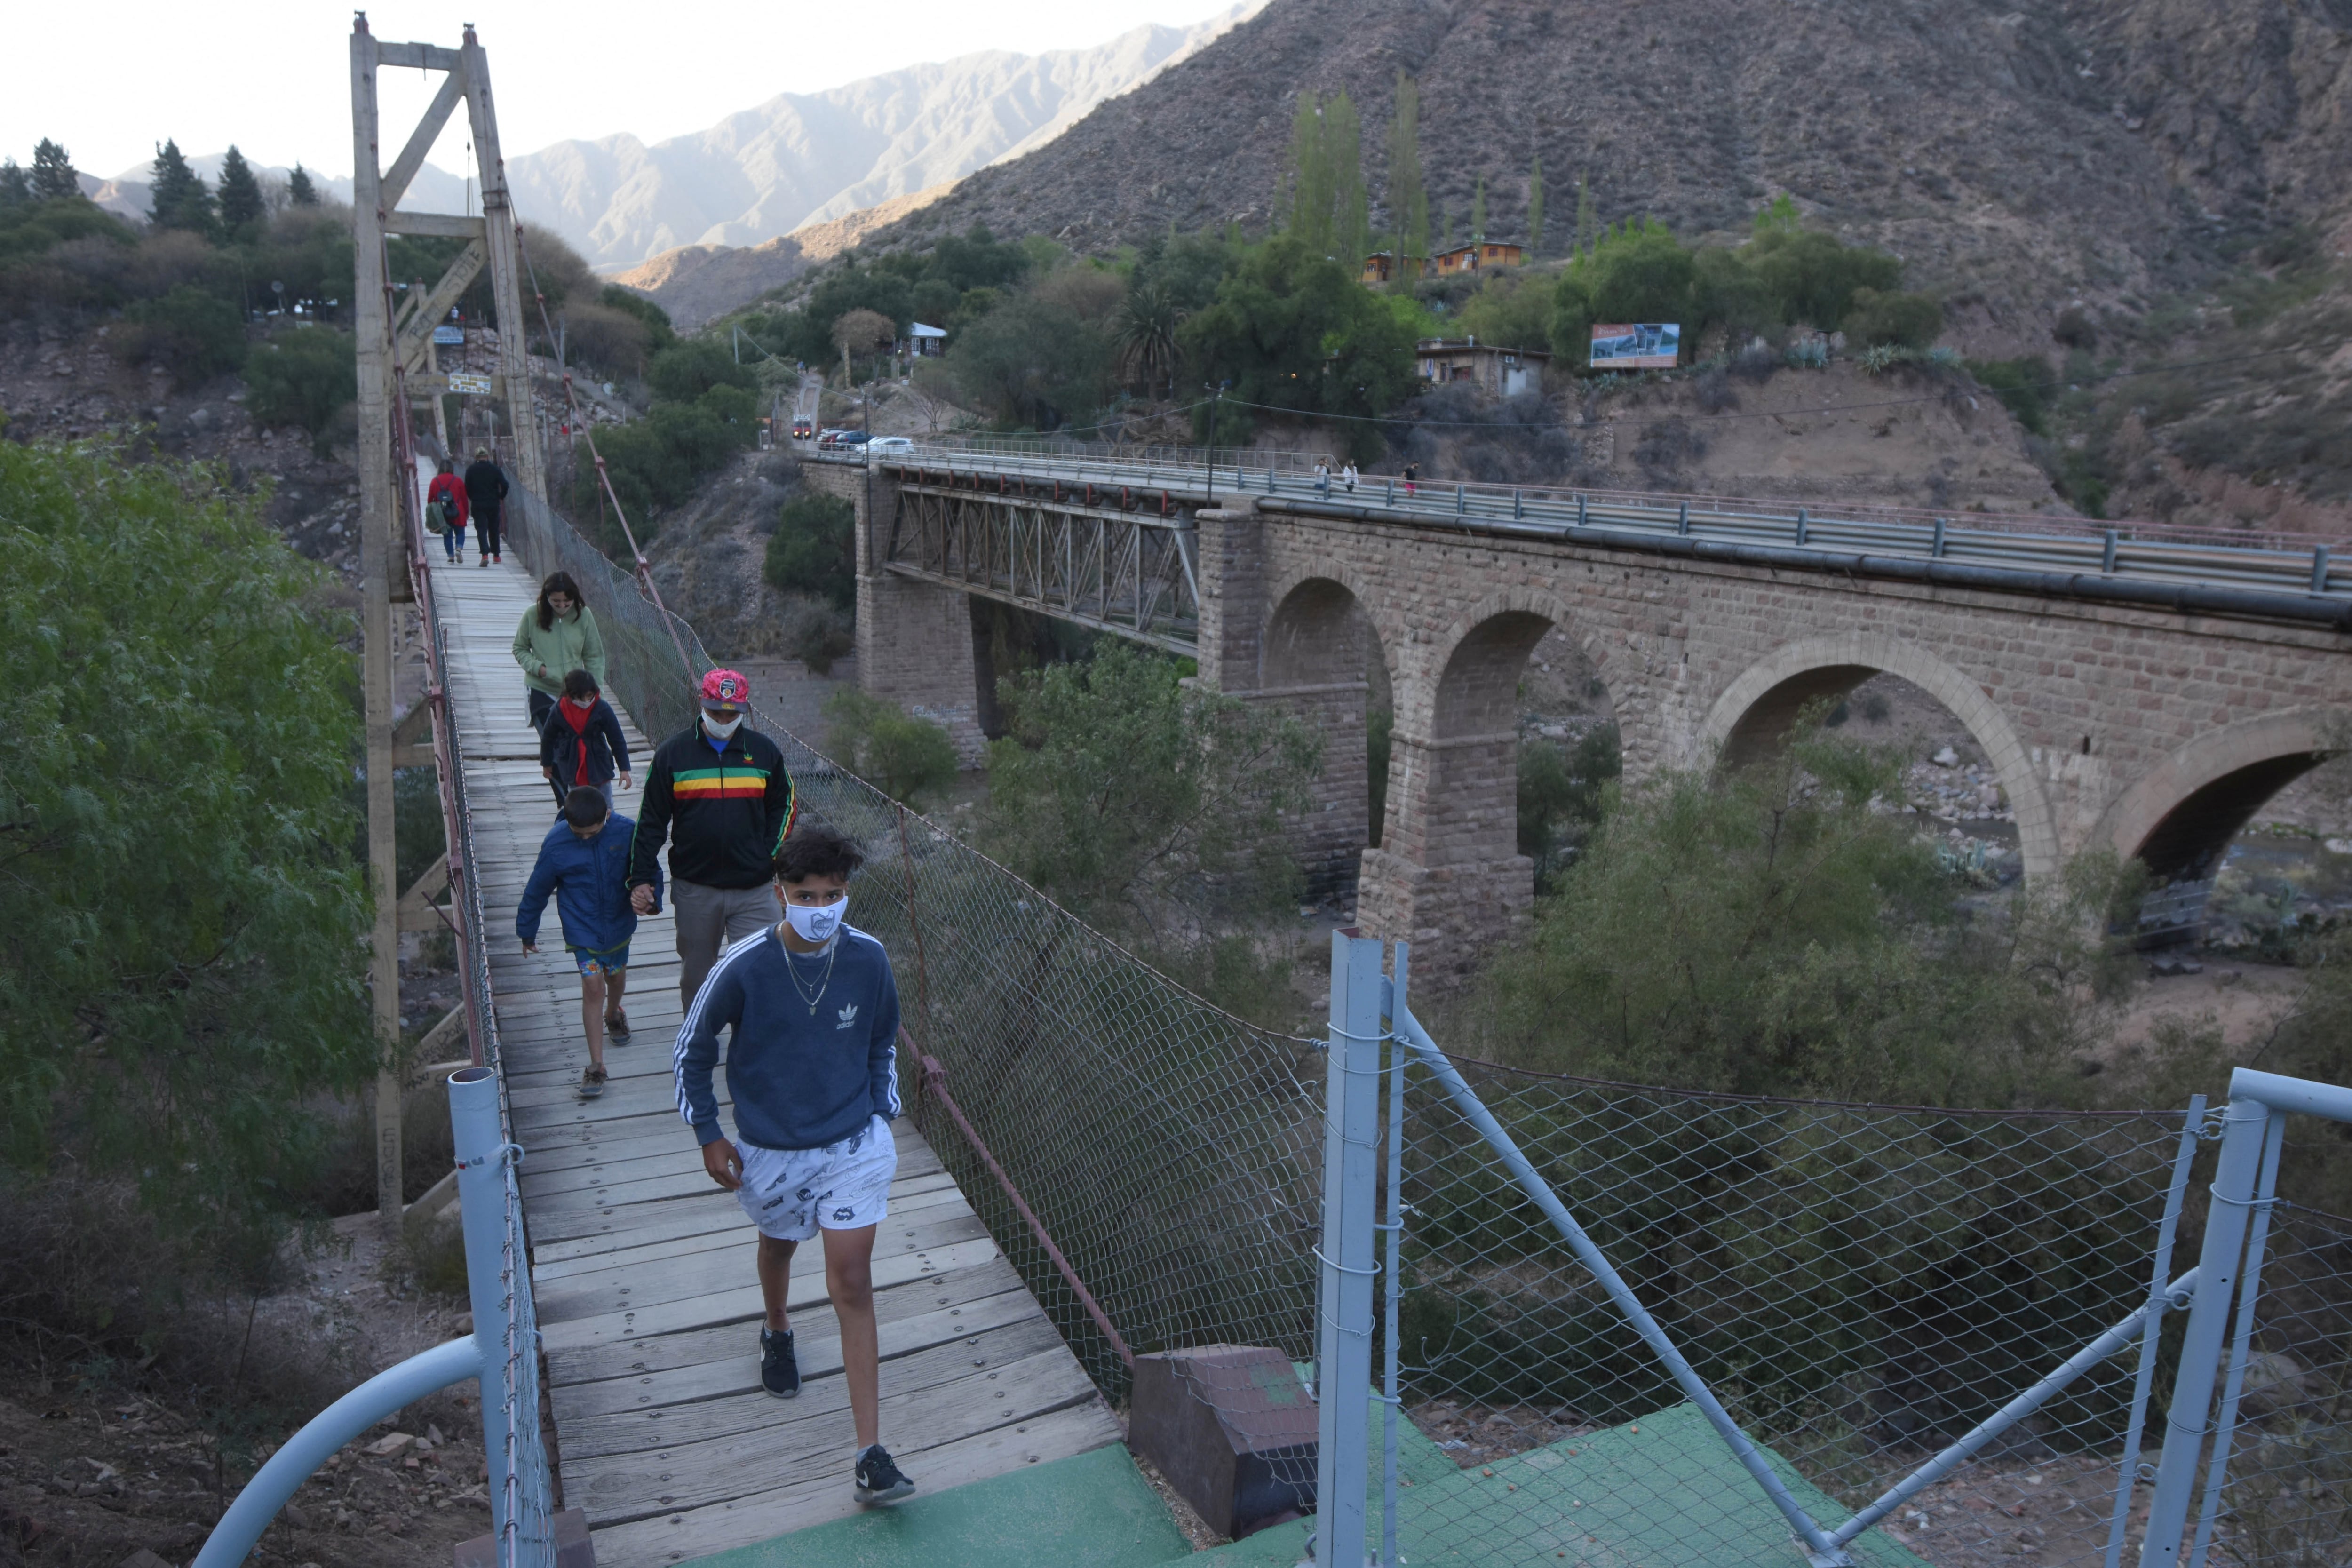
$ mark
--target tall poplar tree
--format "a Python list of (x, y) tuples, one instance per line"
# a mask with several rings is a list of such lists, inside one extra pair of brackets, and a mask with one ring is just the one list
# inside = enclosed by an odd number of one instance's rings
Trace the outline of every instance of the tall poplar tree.
[(1544, 217), (1544, 191), (1540, 156), (1538, 153), (1532, 159), (1528, 184), (1528, 256), (1531, 261), (1539, 255), (1543, 237)]
[(1426, 258), (1429, 251), (1429, 223), (1428, 202), (1418, 145), (1419, 95), (1417, 82), (1400, 69), (1397, 73), (1395, 100), (1389, 138), (1385, 197), (1391, 221), (1397, 232), (1400, 256)]
[(227, 150), (219, 176), (217, 193), (219, 215), (222, 226), (232, 237), (247, 225), (258, 223), (267, 215), (267, 203), (258, 180), (237, 147), (232, 143)]
[(45, 138), (37, 144), (30, 177), (32, 195), (37, 201), (68, 198), (80, 195), (78, 174), (71, 164), (67, 150), (60, 144)]
[(1328, 254), (1332, 245), (1332, 163), (1327, 144), (1325, 121), (1314, 92), (1301, 91), (1295, 110), (1290, 157), (1289, 228), (1315, 255)]
[(1332, 197), (1332, 253), (1353, 268), (1370, 249), (1368, 194), (1362, 170), (1362, 132), (1360, 114), (1347, 93), (1341, 89), (1324, 105), (1322, 144), (1329, 171)]
[(31, 183), (25, 171), (12, 157), (0, 163), (0, 207), (21, 205), (33, 200)]
[(1483, 243), (1486, 237), (1487, 208), (1486, 180), (1482, 174), (1475, 184), (1471, 217), (1470, 239), (1475, 243)]
[(1593, 202), (1587, 179), (1580, 174), (1577, 183), (1577, 203), (1573, 245), (1578, 255), (1590, 258), (1598, 241), (1598, 230)]

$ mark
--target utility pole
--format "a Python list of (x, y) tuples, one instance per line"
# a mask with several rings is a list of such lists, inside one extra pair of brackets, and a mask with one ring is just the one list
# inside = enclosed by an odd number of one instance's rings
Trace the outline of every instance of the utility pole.
[[(443, 916), (425, 909), (426, 892), (458, 868), (454, 859), (433, 868), (415, 889), (400, 889), (394, 827), (394, 768), (432, 763), (433, 749), (415, 744), (416, 720), (436, 718), (436, 692), (395, 725), (394, 606), (416, 599), (411, 571), (423, 571), (419, 489), (412, 447), (412, 395), (431, 395), (437, 416), (450, 379), (437, 370), (431, 334), (483, 267), (490, 264), (499, 334), (498, 368), (489, 393), (506, 397), (516, 441), (512, 468), (524, 487), (544, 499), (543, 454), (536, 449), (524, 337), (524, 304), (518, 279), (520, 243), (498, 146), (486, 58), (470, 27), (461, 49), (375, 39), (362, 12), (355, 20), (350, 45), (353, 140), (354, 318), (362, 586), (363, 672), (369, 868), (375, 906), (370, 968), (371, 1017), (382, 1063), (375, 1095), (378, 1207), (388, 1223), (403, 1216), (403, 1092), (398, 950), (402, 926), (439, 928)], [(480, 217), (405, 212), (400, 201), (459, 102), (465, 102), (481, 159), (484, 213)], [(442, 87), (389, 167), (381, 159), (377, 75), (383, 67), (444, 72)], [(408, 307), (394, 317), (386, 273), (386, 237), (393, 233), (465, 239), (467, 243), (436, 285), (411, 289)], [(460, 918), (456, 899), (446, 916)]]

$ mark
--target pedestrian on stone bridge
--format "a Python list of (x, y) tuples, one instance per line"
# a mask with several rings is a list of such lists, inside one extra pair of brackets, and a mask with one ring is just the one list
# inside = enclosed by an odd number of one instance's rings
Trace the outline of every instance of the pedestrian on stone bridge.
[[(822, 1233), (827, 1298), (834, 1310), (855, 1433), (854, 1495), (860, 1504), (891, 1503), (916, 1489), (879, 1441), (878, 1342), (870, 1265), (877, 1226), (885, 1217), (897, 1160), (890, 1123), (901, 1111), (895, 1051), (900, 1012), (890, 962), (880, 942), (845, 923), (848, 881), (864, 861), (857, 845), (820, 825), (785, 839), (773, 858), (772, 893), (784, 916), (755, 938), (730, 946), (690, 1006), (673, 1056), (677, 1106), (700, 1143), (707, 1173), (737, 1198), (759, 1231), (756, 1268), (766, 1311), (760, 1337), (762, 1389), (779, 1399), (797, 1396), (802, 1382), (786, 1305), (792, 1259), (799, 1244)], [(712, 1085), (721, 1029), (729, 1031), (726, 1070), (738, 1136), (730, 1142), (722, 1131)]]
[(649, 900), (660, 881), (656, 858), (667, 838), (681, 1000), (689, 1008), (722, 948), (765, 930), (774, 919), (771, 863), (793, 828), (795, 789), (776, 742), (743, 725), (748, 710), (748, 679), (737, 670), (719, 668), (702, 678), (697, 721), (657, 747), (647, 771), (630, 877), (635, 895)]
[[(550, 895), (555, 897), (565, 945), (576, 964), (581, 980), (583, 1030), (589, 1057), (577, 1092), (583, 1099), (601, 1096), (607, 1080), (603, 1047), (607, 1030), (615, 1044), (626, 1044), (631, 1030), (621, 1005), (638, 908), (627, 881), (633, 825), (628, 818), (611, 812), (602, 793), (582, 786), (570, 792), (562, 816), (544, 838), (517, 910), (517, 933), (526, 952), (535, 953), (541, 920)], [(658, 910), (659, 867), (648, 902), (647, 914)]]

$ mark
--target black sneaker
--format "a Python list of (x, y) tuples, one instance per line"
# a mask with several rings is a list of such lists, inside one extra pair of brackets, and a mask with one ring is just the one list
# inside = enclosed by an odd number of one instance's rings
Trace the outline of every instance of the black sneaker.
[(886, 1448), (877, 1443), (866, 1448), (859, 1457), (855, 1470), (856, 1501), (865, 1504), (880, 1504), (894, 1501), (910, 1494), (916, 1489), (915, 1484), (898, 1469)]
[(775, 1332), (763, 1327), (761, 1335), (761, 1383), (766, 1393), (774, 1397), (788, 1399), (797, 1395), (801, 1388), (801, 1379), (794, 1351), (793, 1331)]

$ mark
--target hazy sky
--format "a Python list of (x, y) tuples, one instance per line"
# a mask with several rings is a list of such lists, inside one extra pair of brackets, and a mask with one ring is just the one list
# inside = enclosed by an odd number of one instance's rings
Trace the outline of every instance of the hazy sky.
[[(1232, 0), (1028, 0), (1006, 5), (966, 0), (891, 0), (853, 6), (720, 5), (697, 0), (663, 6), (591, 0), (558, 5), (474, 0), (456, 8), (400, 2), (369, 6), (370, 29), (382, 40), (456, 44), (469, 19), (488, 53), (502, 137), (509, 156), (563, 140), (631, 132), (648, 142), (702, 128), (783, 91), (812, 91), (916, 63), (996, 48), (1022, 53), (1096, 45), (1147, 21), (1184, 26), (1226, 9)], [(304, 163), (329, 175), (350, 174), (349, 9), (302, 0), (289, 6), (121, 0), (91, 8), (52, 2), (13, 5), (0, 33), (16, 60), (56, 62), (54, 68), (14, 72), (0, 98), (0, 155), (26, 163), (41, 136), (61, 141), (81, 172), (108, 178), (152, 160), (154, 144), (170, 136), (189, 154), (219, 151), (233, 141), (257, 163)], [(390, 160), (441, 77), (385, 70), (382, 96)], [(464, 158), (458, 113), (432, 161), (454, 172)]]

